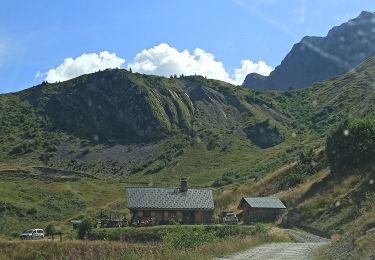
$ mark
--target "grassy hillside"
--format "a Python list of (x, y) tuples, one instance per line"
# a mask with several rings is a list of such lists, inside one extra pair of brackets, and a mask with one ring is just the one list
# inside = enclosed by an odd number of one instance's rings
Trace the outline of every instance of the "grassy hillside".
[(304, 90), (295, 90), (284, 92), (262, 93), (258, 94), (260, 98), (266, 100), (271, 104), (273, 108), (279, 111), (291, 119), (300, 127), (304, 130), (307, 129), (325, 135), (329, 128), (345, 119), (355, 118), (373, 114), (375, 110), (375, 81), (374, 77), (375, 73), (375, 57), (367, 60), (350, 72), (336, 78), (318, 83)]
[[(302, 154), (297, 162), (285, 166), (257, 181), (252, 181), (234, 188), (223, 189), (217, 193), (217, 206), (222, 209), (229, 208), (235, 210), (239, 199), (244, 195), (263, 196), (276, 196), (282, 199), (288, 209), (284, 216), (280, 217), (279, 223), (288, 228), (293, 227), (298, 227), (333, 239), (333, 243), (320, 253), (320, 258), (339, 259), (370, 259), (375, 253), (370, 243), (374, 241), (375, 215), (374, 207), (375, 197), (375, 165), (373, 161), (375, 150), (375, 117), (369, 117), (365, 119), (354, 119), (342, 124), (329, 135), (326, 147)], [(342, 153), (349, 154), (351, 158), (343, 157)], [(335, 165), (341, 161), (340, 168)], [(334, 151), (335, 157), (325, 155), (333, 154)]]
[(40, 85), (16, 94), (0, 96), (3, 134), (0, 149), (0, 157), (3, 168), (12, 168), (16, 165), (21, 166), (46, 166), (62, 169), (87, 172), (101, 178), (115, 178), (134, 183), (149, 183), (174, 184), (169, 175), (192, 177), (191, 182), (198, 186), (210, 185), (226, 173), (237, 172), (239, 178), (244, 178), (265, 173), (271, 166), (265, 158), (280, 158), (272, 164), (280, 165), (290, 160), (293, 154), (289, 155), (283, 152), (292, 145), (299, 147), (304, 137), (292, 138), (291, 126), (260, 108), (257, 104), (250, 101), (254, 93), (248, 90), (198, 76), (169, 79), (130, 73), (122, 70), (108, 70), (84, 76), (62, 83)]
[[(52, 84), (46, 83), (17, 93), (0, 95), (0, 184), (3, 195), (0, 199), (1, 233), (9, 236), (31, 225), (45, 226), (50, 222), (67, 227), (70, 219), (85, 215), (95, 216), (103, 207), (119, 214), (126, 214), (124, 192), (125, 185), (151, 185), (176, 186), (180, 177), (187, 177), (191, 186), (215, 188), (217, 210), (233, 208), (242, 194), (266, 195), (281, 192), (323, 177), (327, 169), (324, 161), (312, 170), (302, 161), (312, 157), (311, 148), (318, 157), (329, 129), (345, 117), (359, 117), (374, 114), (375, 95), (374, 89), (375, 59), (370, 59), (354, 71), (330, 81), (323, 82), (303, 90), (296, 90), (280, 93), (276, 92), (260, 93), (226, 83), (197, 76), (166, 78), (129, 73), (123, 70), (108, 70), (79, 77), (65, 82)], [(301, 153), (308, 157), (301, 160)]]
[(44, 228), (50, 223), (59, 226), (64, 230), (68, 230), (72, 227), (68, 220), (79, 218), (87, 215), (98, 217), (101, 209), (108, 210), (114, 214), (123, 215), (128, 213), (124, 208), (124, 187), (116, 182), (109, 180), (104, 181), (93, 178), (87, 175), (81, 175), (69, 173), (47, 174), (35, 171), (21, 170), (4, 170), (0, 172), (0, 188), (2, 192), (0, 203), (0, 233), (10, 237), (18, 235), (19, 232), (33, 226)]

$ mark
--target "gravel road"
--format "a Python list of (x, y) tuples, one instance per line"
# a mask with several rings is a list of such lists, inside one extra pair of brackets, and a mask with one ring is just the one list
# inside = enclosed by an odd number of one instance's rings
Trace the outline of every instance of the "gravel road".
[(267, 244), (256, 247), (225, 258), (221, 258), (219, 259), (232, 260), (252, 259), (281, 260), (290, 259), (303, 260), (312, 259), (312, 254), (314, 250), (327, 243), (329, 243), (327, 239), (316, 236), (312, 234), (301, 231), (291, 230), (285, 230), (292, 239), (297, 242), (273, 243)]

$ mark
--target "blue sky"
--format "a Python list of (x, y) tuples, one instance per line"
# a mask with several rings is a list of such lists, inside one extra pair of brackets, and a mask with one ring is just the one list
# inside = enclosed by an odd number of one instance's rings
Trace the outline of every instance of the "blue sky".
[[(130, 65), (140, 72), (164, 75), (183, 72), (190, 73), (206, 74), (210, 77), (231, 81), (239, 80), (248, 72), (252, 70), (265, 74), (278, 65), (293, 45), (306, 35), (325, 36), (329, 29), (359, 15), (362, 10), (375, 11), (375, 1), (371, 0), (262, 0), (244, 0), (200, 1), (196, 0), (180, 1), (116, 1), (112, 0), (100, 1), (69, 1), (29, 1), (1, 0), (0, 19), (0, 93), (16, 91), (38, 84), (46, 78), (63, 80), (61, 73), (67, 77), (95, 69), (98, 63), (102, 66), (120, 66), (127, 69)], [(94, 54), (75, 60), (83, 53)], [(160, 63), (160, 54), (166, 63)], [(73, 59), (64, 62), (69, 56)], [(242, 64), (241, 60), (248, 61)]]

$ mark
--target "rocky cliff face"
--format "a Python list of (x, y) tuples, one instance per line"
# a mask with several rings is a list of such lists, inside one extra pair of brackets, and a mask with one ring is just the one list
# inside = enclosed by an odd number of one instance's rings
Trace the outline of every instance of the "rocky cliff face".
[(367, 12), (362, 12), (358, 17), (331, 29), (326, 37), (305, 37), (298, 43), (294, 45), (292, 49), (283, 60), (267, 78), (255, 73), (249, 74), (242, 85), (257, 90), (287, 90), (290, 88), (304, 88), (316, 82), (332, 78), (338, 75), (346, 73), (371, 56), (375, 55), (375, 13)]

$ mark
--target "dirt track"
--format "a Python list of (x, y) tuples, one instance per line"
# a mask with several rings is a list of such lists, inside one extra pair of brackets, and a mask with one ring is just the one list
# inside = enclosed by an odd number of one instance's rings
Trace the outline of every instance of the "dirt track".
[(285, 230), (292, 239), (296, 241), (295, 243), (291, 242), (281, 243), (272, 243), (259, 246), (221, 259), (231, 260), (250, 259), (262, 259), (279, 260), (292, 259), (303, 260), (312, 259), (312, 255), (314, 250), (329, 242), (328, 240), (302, 231), (290, 230)]

